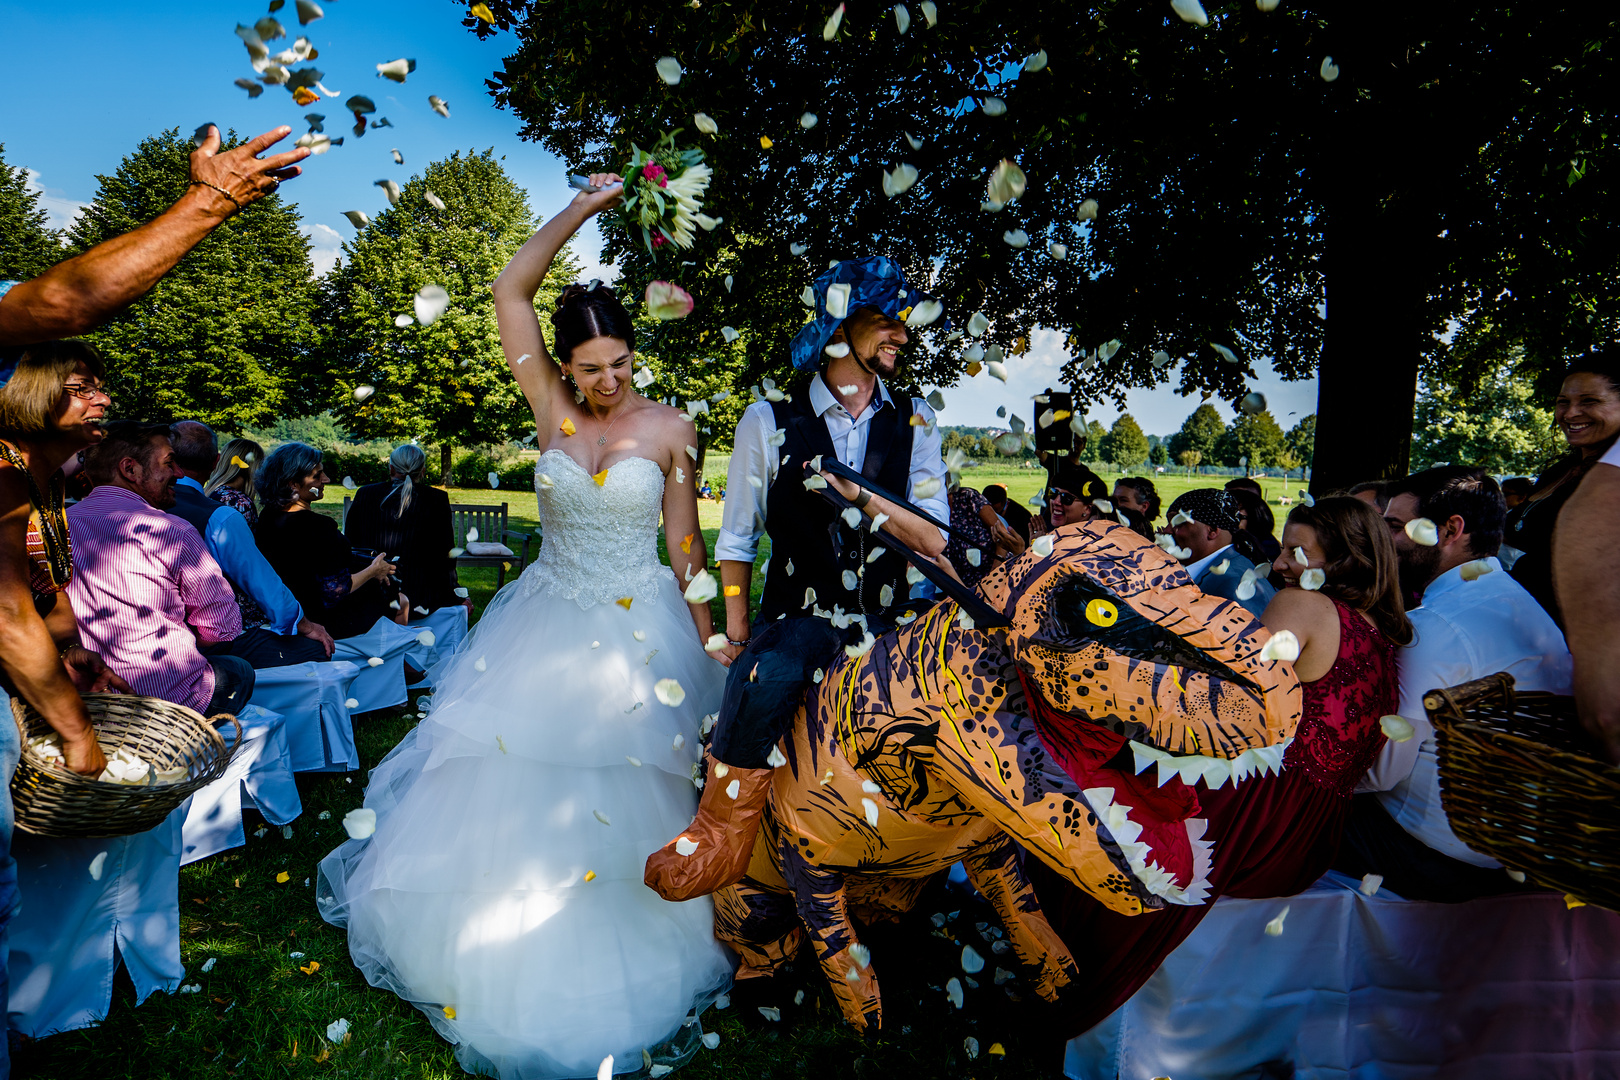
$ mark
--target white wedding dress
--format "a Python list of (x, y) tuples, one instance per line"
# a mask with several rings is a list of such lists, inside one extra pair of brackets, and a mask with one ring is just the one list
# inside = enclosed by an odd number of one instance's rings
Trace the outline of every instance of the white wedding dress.
[[(678, 1065), (698, 1047), (702, 1033), (695, 1015), (730, 984), (734, 962), (714, 937), (711, 901), (666, 902), (642, 883), (645, 859), (689, 823), (696, 809), (701, 719), (719, 708), (725, 670), (705, 653), (674, 575), (655, 555), (664, 477), (656, 463), (635, 456), (614, 465), (601, 485), (566, 453), (550, 449), (536, 465), (543, 541), (537, 561), (495, 597), (462, 647), (434, 670), (437, 689), (428, 716), (372, 771), (364, 804), (378, 814), (374, 836), (344, 843), (320, 863), (317, 898), (324, 919), (347, 929), (351, 957), (370, 982), (415, 1004), (456, 1048), (463, 1068), (512, 1080), (595, 1076), (603, 1057), (614, 1055), (616, 1072), (641, 1070), (647, 1053), (655, 1064)], [(679, 681), (686, 699), (674, 707), (660, 703), (653, 686), (668, 677)]]

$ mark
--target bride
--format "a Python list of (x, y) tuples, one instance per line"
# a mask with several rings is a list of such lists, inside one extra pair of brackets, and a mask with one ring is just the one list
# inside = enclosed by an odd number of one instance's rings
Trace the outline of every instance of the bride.
[[(605, 287), (569, 286), (553, 315), (556, 363), (544, 344), (532, 300), (556, 253), (587, 219), (619, 199), (618, 175), (591, 177), (604, 191), (580, 194), (522, 247), (492, 287), (503, 348), (540, 432), (536, 484), (544, 540), (536, 563), (493, 599), (465, 644), (437, 668), (432, 712), (373, 770), (364, 803), (378, 815), (374, 836), (344, 843), (321, 862), (317, 896), (324, 919), (347, 928), (351, 957), (370, 982), (416, 1004), (448, 1041), (465, 1069), (513, 1080), (592, 1076), (610, 1053), (619, 1072), (684, 1062), (703, 1037), (695, 1016), (731, 981), (732, 961), (713, 935), (711, 901), (666, 902), (643, 884), (644, 860), (693, 817), (702, 718), (719, 707), (725, 672), (702, 648), (713, 627), (707, 604), (685, 604), (679, 583), (706, 566), (688, 447), (697, 443), (692, 421), (631, 389), (634, 333), (628, 313)], [(673, 573), (658, 561), (655, 544), (661, 511)]]

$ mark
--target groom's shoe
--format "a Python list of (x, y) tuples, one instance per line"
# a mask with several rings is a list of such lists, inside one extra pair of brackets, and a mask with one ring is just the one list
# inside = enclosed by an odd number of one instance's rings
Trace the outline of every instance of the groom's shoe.
[(761, 812), (768, 801), (774, 769), (728, 766), (706, 753), (707, 775), (697, 815), (682, 835), (648, 857), (643, 881), (666, 900), (681, 901), (707, 895), (743, 879), (752, 854)]

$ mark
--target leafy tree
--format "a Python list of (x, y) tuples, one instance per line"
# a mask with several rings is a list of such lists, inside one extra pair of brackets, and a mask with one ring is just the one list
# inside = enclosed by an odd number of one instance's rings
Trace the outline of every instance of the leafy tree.
[(1148, 460), (1153, 465), (1159, 467), (1168, 466), (1171, 462), (1170, 453), (1166, 442), (1158, 442), (1151, 447)]
[[(525, 192), (510, 179), (491, 150), (438, 160), (402, 185), (398, 204), (378, 214), (343, 250), (345, 256), (321, 283), (325, 402), (346, 428), (365, 438), (412, 439), (440, 446), (441, 475), (448, 475), (453, 445), (477, 445), (523, 437), (532, 429), (532, 418), (502, 354), (489, 285), (536, 227)], [(534, 302), (546, 328), (560, 290), (578, 276), (578, 264), (566, 249), (556, 259)], [(414, 320), (414, 299), (424, 287), (435, 285), (447, 290), (450, 306), (429, 326)], [(430, 191), (446, 205), (441, 212), (426, 199)], [(374, 393), (356, 400), (356, 388), (374, 387)], [(410, 325), (395, 325), (401, 315), (413, 317)]]
[(58, 233), (48, 227), (48, 214), (38, 206), (39, 192), (27, 190), (27, 170), (5, 163), (4, 144), (0, 142), (0, 280), (24, 280), (37, 276), (64, 256)]
[(1179, 462), (1186, 451), (1198, 452), (1200, 462), (1214, 464), (1217, 459), (1213, 456), (1217, 443), (1225, 432), (1227, 425), (1213, 405), (1204, 402), (1187, 417), (1179, 431), (1168, 439), (1168, 450)]
[(1149, 458), (1150, 446), (1137, 421), (1127, 412), (1117, 418), (1102, 443), (1100, 449), (1104, 459), (1111, 462), (1121, 471), (1128, 471)]
[(1177, 460), (1185, 467), (1189, 469), (1197, 468), (1201, 465), (1203, 456), (1201, 451), (1195, 450), (1182, 450), (1177, 456)]
[(1285, 441), (1288, 452), (1294, 460), (1294, 467), (1311, 466), (1314, 452), (1316, 420), (1315, 414), (1310, 414), (1298, 421), (1286, 434)]
[(1287, 449), (1283, 433), (1267, 409), (1258, 413), (1240, 415), (1226, 431), (1216, 445), (1215, 454), (1217, 459), (1229, 465), (1237, 465), (1246, 460), (1248, 469), (1252, 470), (1273, 467), (1289, 467), (1284, 460)]
[[(308, 240), (299, 230), (296, 208), (274, 194), (256, 202), (215, 229), (143, 298), (87, 336), (106, 357), (117, 416), (153, 419), (176, 417), (198, 419), (227, 431), (265, 424), (286, 413), (295, 399), (314, 332), (311, 318), (313, 286)], [(165, 210), (186, 191), (191, 140), (170, 129), (142, 141), (111, 175), (101, 175), (94, 202), (68, 231), (68, 256), (136, 228)], [(239, 142), (233, 131), (224, 138), (227, 147)]]
[[(706, 239), (725, 259), (700, 258), (687, 276), (702, 305), (689, 329), (747, 325), (759, 331), (750, 369), (785, 365), (782, 345), (801, 317), (791, 298), (830, 257), (888, 253), (941, 297), (956, 323), (981, 310), (993, 321), (988, 341), (1007, 349), (1036, 324), (1070, 331), (1075, 356), (1065, 373), (1083, 395), (1121, 397), (1128, 387), (1161, 384), (1237, 399), (1263, 356), (1288, 378), (1320, 371), (1320, 418), (1326, 434), (1314, 477), (1324, 487), (1405, 470), (1419, 360), (1449, 351), (1439, 333), (1452, 321), (1487, 320), (1544, 370), (1616, 331), (1620, 225), (1610, 213), (1620, 130), (1611, 16), (1603, 5), (1427, 3), (1378, 8), (1336, 0), (1301, 0), (1265, 13), (1246, 0), (1210, 2), (1208, 26), (1184, 24), (1167, 5), (1105, 0), (1077, 4), (943, 5), (931, 27), (912, 4), (906, 34), (880, 5), (850, 7), (832, 41), (821, 33), (830, 5), (773, 0), (717, 0), (700, 8), (641, 0), (490, 0), (496, 24), (465, 20), (481, 35), (512, 28), (521, 44), (490, 83), (497, 101), (524, 119), (526, 133), (578, 168), (619, 164), (629, 148), (706, 111), (721, 129), (702, 143), (718, 173), (711, 207), (726, 223)], [(980, 211), (986, 174), (1004, 157), (1016, 160), (1030, 179), (1024, 196), (997, 214)], [(934, 329), (916, 358), (923, 377), (949, 385), (961, 375), (960, 347)], [(920, 172), (915, 188), (891, 199), (880, 176), (903, 161)], [(742, 312), (714, 283), (727, 272), (760, 293)], [(671, 54), (688, 69), (674, 88), (656, 81), (654, 63)], [(1094, 342), (1123, 341), (1111, 359), (1081, 367)], [(1050, 62), (1032, 71), (1017, 65), (1039, 49)], [(1023, 250), (1002, 242), (1016, 228), (1032, 238)], [(1318, 74), (1329, 55), (1340, 73), (1331, 83)], [(1064, 262), (1046, 256), (1049, 241), (1068, 246)], [(646, 271), (639, 255), (625, 263), (632, 281)], [(1007, 104), (1001, 116), (980, 108), (991, 96)], [(610, 238), (609, 255), (629, 249), (623, 235)], [(1156, 349), (1177, 362), (1156, 368)], [(1095, 220), (1078, 215), (1094, 199)]]
[(349, 433), (340, 426), (329, 410), (316, 415), (280, 418), (262, 429), (249, 430), (246, 434), (258, 442), (271, 442), (298, 441), (323, 449), (334, 449), (351, 441)]
[(1413, 429), (1413, 466), (1418, 469), (1444, 463), (1476, 465), (1498, 474), (1533, 474), (1559, 454), (1563, 444), (1534, 380), (1520, 373), (1524, 366), (1524, 349), (1515, 349), (1487, 370), (1472, 386), (1463, 387), (1425, 380), (1420, 389)]
[(1098, 459), (1103, 453), (1103, 449), (1108, 437), (1107, 431), (1097, 419), (1090, 419), (1087, 424), (1087, 433), (1085, 446), (1081, 448), (1090, 459)]

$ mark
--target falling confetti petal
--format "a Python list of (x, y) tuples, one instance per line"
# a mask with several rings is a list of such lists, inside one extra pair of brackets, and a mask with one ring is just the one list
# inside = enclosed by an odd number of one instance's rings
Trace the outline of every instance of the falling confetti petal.
[(910, 189), (916, 182), (918, 175), (917, 169), (909, 164), (901, 163), (891, 172), (883, 172), (882, 190), (888, 197), (893, 198)]
[(946, 992), (948, 1000), (957, 1009), (963, 1008), (964, 1002), (964, 994), (961, 982), (958, 978), (953, 977), (946, 983)]
[(655, 65), (657, 73), (662, 81), (671, 86), (678, 85), (684, 73), (684, 69), (678, 60), (673, 57), (666, 56), (658, 60)]
[(985, 370), (988, 375), (1005, 383), (1008, 377), (1004, 364), (999, 361), (988, 361), (985, 365)]
[(249, 98), (252, 99), (257, 97), (263, 93), (263, 85), (246, 78), (239, 78), (234, 81), (234, 85), (247, 91)]
[(1183, 21), (1200, 26), (1207, 26), (1209, 21), (1206, 13), (1199, 0), (1172, 0), (1171, 6), (1175, 12)]
[(397, 206), (399, 202), (401, 190), (397, 182), (390, 179), (383, 179), (374, 182), (374, 186), (378, 186), (382, 188), (391, 205)]
[(430, 95), (428, 99), (429, 104), (432, 111), (445, 118), (449, 118), (450, 114), (445, 100), (435, 95)]
[(1407, 742), (1415, 736), (1415, 727), (1409, 720), (1396, 714), (1390, 714), (1381, 717), (1379, 722), (1381, 730), (1391, 742)]
[(358, 402), (363, 402), (375, 393), (375, 387), (367, 384), (363, 384), (354, 388), (353, 395), (354, 399)]
[(423, 287), (416, 295), (413, 302), (417, 319), (424, 326), (430, 325), (444, 313), (449, 304), (449, 295), (443, 287), (436, 285), (429, 285)]
[(1056, 260), (1063, 261), (1066, 259), (1067, 249), (1065, 245), (1055, 242), (1049, 242), (1047, 250), (1050, 256)]
[(998, 97), (991, 96), (986, 98), (980, 107), (987, 116), (998, 117), (1005, 114), (1007, 108), (1005, 101)]
[(362, 807), (352, 810), (345, 814), (342, 823), (347, 833), (352, 839), (361, 840), (368, 838), (375, 833), (377, 816), (375, 810)]
[(613, 1069), (614, 1059), (611, 1054), (603, 1059), (599, 1065), (596, 1074), (596, 1080), (613, 1080)]
[(684, 595), (686, 602), (693, 604), (702, 604), (708, 602), (718, 595), (717, 585), (714, 578), (706, 568), (698, 571), (691, 583), (685, 590)]
[(1291, 663), (1297, 660), (1300, 654), (1300, 647), (1297, 637), (1289, 630), (1280, 630), (1269, 639), (1260, 651), (1260, 660), (1280, 660)]
[(904, 5), (897, 5), (893, 8), (893, 12), (897, 27), (897, 32), (902, 35), (906, 34), (909, 29), (911, 22), (910, 14)]
[(693, 115), (694, 125), (700, 133), (713, 136), (718, 133), (718, 126), (714, 119), (705, 113), (699, 112)]
[(1301, 575), (1299, 580), (1300, 588), (1309, 591), (1317, 591), (1325, 584), (1325, 572), (1317, 567), (1305, 570)]
[(1267, 936), (1277, 937), (1283, 935), (1284, 921), (1292, 906), (1286, 905), (1277, 916), (1266, 923), (1265, 932)]
[(1415, 543), (1421, 546), (1436, 546), (1438, 542), (1438, 531), (1434, 522), (1428, 518), (1418, 517), (1407, 522), (1404, 528), (1406, 535)]
[(404, 83), (409, 73), (414, 72), (416, 65), (416, 60), (402, 58), (389, 62), (375, 65), (378, 75), (399, 83)]
[(1370, 897), (1375, 896), (1381, 888), (1384, 879), (1382, 875), (1367, 873), (1362, 879), (1358, 888), (1361, 893)]
[(369, 216), (361, 211), (353, 210), (343, 212), (345, 216), (357, 230), (366, 228), (369, 224)]
[(1264, 394), (1257, 392), (1251, 392), (1239, 400), (1239, 410), (1248, 415), (1256, 415), (1266, 410), (1267, 404)]
[(105, 863), (108, 855), (108, 851), (102, 851), (92, 858), (88, 868), (90, 877), (96, 881), (101, 880)]
[(659, 320), (667, 321), (682, 318), (690, 314), (695, 307), (693, 299), (687, 291), (672, 282), (655, 280), (648, 283), (645, 291), (644, 300), (648, 314)]
[(1330, 83), (1334, 81), (1339, 77), (1340, 71), (1339, 67), (1334, 64), (1331, 56), (1324, 58), (1319, 70), (1320, 76), (1324, 81)]
[(599, 810), (593, 810), (593, 815), (599, 822), (605, 826), (611, 826), (611, 822), (608, 816)]
[(1026, 59), (1023, 65), (1024, 71), (1032, 73), (1043, 70), (1047, 65), (1049, 57), (1043, 48)]
[(1016, 249), (1021, 249), (1027, 247), (1030, 239), (1027, 233), (1022, 229), (1006, 231), (1003, 236), (1004, 241), (1010, 246)]
[(985, 960), (970, 946), (964, 946), (961, 957), (961, 966), (967, 974), (975, 974), (983, 970), (985, 966)]
[(442, 211), (446, 209), (446, 205), (442, 199), (431, 190), (423, 190), (423, 196), (426, 202), (437, 210)]
[(1460, 577), (1465, 581), (1474, 581), (1486, 574), (1493, 572), (1493, 568), (1489, 561), (1484, 559), (1479, 559), (1462, 564), (1459, 568)]
[(987, 198), (993, 203), (1004, 205), (1021, 197), (1026, 190), (1027, 182), (1024, 172), (1010, 159), (1002, 159), (992, 173), (987, 185)]
[(1099, 207), (1096, 200), (1088, 198), (1081, 203), (1078, 209), (1077, 214), (1078, 219), (1083, 222), (1096, 219), (1099, 212)]
[(845, 12), (845, 5), (841, 2), (824, 24), (823, 35), (825, 41), (832, 41), (838, 31)]
[(716, 1032), (707, 1032), (702, 1037), (703, 1046), (711, 1050), (717, 1049), (720, 1044), (720, 1035)]

